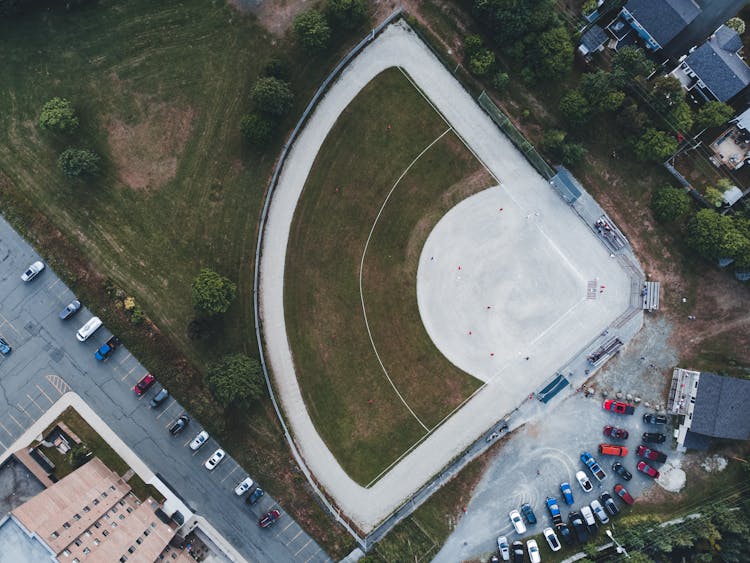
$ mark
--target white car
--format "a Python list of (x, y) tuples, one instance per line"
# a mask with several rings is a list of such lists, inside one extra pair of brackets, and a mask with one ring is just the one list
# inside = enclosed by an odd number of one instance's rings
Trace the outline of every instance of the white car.
[(206, 461), (204, 465), (206, 469), (210, 471), (214, 469), (224, 458), (226, 455), (223, 449), (217, 449), (211, 457)]
[(202, 431), (190, 442), (189, 446), (191, 450), (196, 451), (208, 440), (209, 436), (208, 432)]
[(593, 500), (590, 504), (592, 510), (596, 516), (602, 524), (606, 524), (609, 522), (609, 518), (598, 500)]
[(543, 534), (550, 548), (554, 552), (561, 550), (561, 545), (555, 533), (551, 527), (543, 529)]
[(580, 512), (584, 519), (587, 525), (592, 532), (596, 530), (597, 527), (595, 518), (592, 511), (587, 505), (583, 505), (580, 510)]
[(240, 496), (249, 490), (253, 485), (253, 481), (249, 476), (244, 479), (238, 483), (234, 490), (236, 495)]
[(512, 523), (515, 530), (518, 534), (524, 534), (526, 531), (526, 527), (524, 523), (518, 510), (513, 509), (509, 514), (509, 517)]
[(541, 559), (537, 543), (535, 539), (531, 539), (527, 541), (527, 548), (529, 555), (531, 563), (541, 563)]
[(22, 274), (21, 278), (23, 282), (28, 282), (33, 280), (39, 273), (43, 271), (45, 267), (44, 263), (40, 261), (36, 261), (28, 267), (28, 269)]
[(510, 557), (510, 547), (506, 536), (501, 536), (497, 538), (497, 543), (498, 549), (500, 556), (503, 561), (509, 561)]
[(584, 471), (578, 471), (576, 474), (576, 478), (582, 488), (585, 492), (590, 492), (593, 490), (593, 486), (586, 475)]

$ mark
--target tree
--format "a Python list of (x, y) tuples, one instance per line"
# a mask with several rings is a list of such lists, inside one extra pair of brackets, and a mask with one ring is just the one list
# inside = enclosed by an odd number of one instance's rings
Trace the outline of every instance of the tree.
[(685, 101), (682, 101), (672, 107), (667, 118), (669, 123), (676, 129), (681, 132), (688, 132), (693, 126), (693, 116), (691, 108)]
[(327, 46), (331, 36), (331, 32), (330, 27), (323, 14), (316, 10), (310, 10), (299, 14), (294, 18), (293, 27), (294, 32), (298, 40), (303, 46), (316, 50), (321, 50)]
[(263, 395), (265, 381), (260, 363), (256, 359), (240, 354), (227, 355), (218, 362), (209, 367), (206, 376), (206, 382), (212, 394), (218, 403), (224, 407), (248, 407)]
[(550, 130), (545, 133), (540, 146), (551, 158), (560, 162), (567, 167), (573, 167), (580, 163), (585, 157), (587, 151), (581, 144), (570, 141), (566, 139), (566, 133), (559, 130)]
[(690, 210), (690, 198), (684, 190), (668, 186), (663, 186), (654, 192), (651, 203), (651, 207), (657, 219), (663, 222), (671, 222), (684, 215)]
[(503, 45), (511, 44), (533, 33), (542, 31), (552, 26), (556, 21), (555, 0), (474, 0), (474, 14), (477, 20), (490, 30), (496, 43)]
[(469, 60), (469, 70), (474, 74), (478, 76), (482, 76), (488, 73), (494, 65), (495, 61), (495, 53), (486, 48), (481, 48), (472, 55)]
[(207, 315), (214, 315), (226, 312), (235, 298), (237, 291), (236, 285), (227, 278), (222, 276), (210, 269), (204, 267), (192, 282), (192, 295), (193, 305), (196, 310)]
[(367, 17), (367, 9), (364, 0), (328, 0), (326, 7), (326, 13), (333, 25), (348, 29), (353, 29), (360, 25)]
[(85, 444), (82, 443), (78, 444), (74, 444), (68, 453), (68, 460), (71, 466), (75, 469), (79, 468), (87, 462), (91, 454)]
[(640, 110), (639, 106), (633, 99), (628, 97), (624, 102), (616, 117), (616, 121), (618, 126), (623, 132), (627, 134), (640, 136), (649, 122), (649, 118), (647, 114)]
[(671, 76), (660, 76), (652, 81), (650, 101), (653, 108), (656, 112), (666, 115), (670, 112), (673, 107), (677, 105), (685, 99), (685, 93), (678, 79)]
[(738, 239), (733, 234), (740, 234), (735, 230), (730, 217), (719, 214), (710, 209), (704, 209), (699, 211), (690, 223), (688, 229), (688, 244), (702, 256), (710, 260), (716, 260), (720, 258), (733, 257), (732, 253), (727, 255), (728, 250), (739, 250), (735, 247), (738, 243)]
[(251, 92), (251, 99), (256, 110), (262, 113), (278, 117), (287, 112), (291, 107), (293, 100), (293, 95), (287, 83), (274, 77), (263, 77), (256, 82)]
[(654, 69), (654, 65), (646, 56), (643, 50), (636, 46), (632, 45), (628, 45), (617, 50), (613, 62), (613, 71), (620, 83), (624, 84), (637, 77), (645, 78), (651, 74)]
[(569, 71), (573, 62), (574, 48), (567, 30), (564, 26), (558, 26), (541, 33), (535, 41), (529, 51), (529, 64), (537, 79), (547, 79), (560, 77)]
[(746, 28), (744, 20), (738, 17), (732, 17), (724, 24), (735, 31), (740, 35), (744, 34)]
[(669, 134), (654, 128), (648, 128), (639, 139), (635, 142), (635, 152), (638, 158), (645, 161), (651, 160), (660, 162), (664, 160), (677, 150), (678, 144), (675, 138)]
[(282, 80), (287, 80), (289, 75), (289, 70), (288, 63), (284, 60), (275, 57), (268, 60), (265, 65), (263, 71), (263, 76), (272, 77)]
[(579, 90), (569, 90), (561, 99), (559, 105), (559, 110), (563, 117), (570, 125), (577, 126), (584, 124), (588, 120), (591, 110), (588, 101)]
[(99, 168), (100, 157), (95, 153), (87, 149), (81, 149), (69, 148), (62, 152), (58, 158), (58, 166), (63, 173), (69, 177), (82, 177), (94, 175), (98, 172)]
[(508, 87), (510, 80), (509, 76), (506, 72), (498, 71), (494, 76), (492, 80), (493, 86), (499, 91), (505, 91)]
[(261, 146), (268, 142), (271, 136), (273, 129), (273, 123), (266, 117), (257, 113), (252, 113), (244, 116), (241, 120), (240, 129), (244, 137), (252, 144), (257, 146)]
[(44, 104), (39, 119), (39, 126), (43, 129), (52, 131), (58, 133), (69, 134), (75, 131), (79, 125), (79, 121), (76, 115), (71, 102), (66, 99), (55, 97)]
[(716, 127), (724, 124), (733, 116), (734, 112), (732, 107), (724, 103), (716, 101), (711, 101), (706, 103), (700, 108), (694, 121), (694, 127), (697, 132), (712, 127)]
[(723, 193), (718, 189), (712, 186), (708, 186), (704, 188), (704, 196), (707, 201), (712, 205), (717, 208), (722, 206), (723, 200)]
[(622, 104), (625, 98), (625, 94), (618, 89), (618, 84), (611, 73), (606, 72), (601, 69), (593, 73), (586, 73), (581, 77), (580, 90), (582, 94), (587, 100), (590, 106), (593, 110), (601, 112), (617, 110)]

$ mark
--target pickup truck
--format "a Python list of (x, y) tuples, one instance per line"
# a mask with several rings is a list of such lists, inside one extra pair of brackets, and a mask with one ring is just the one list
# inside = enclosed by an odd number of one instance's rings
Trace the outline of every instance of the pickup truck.
[(600, 466), (592, 456), (589, 452), (583, 452), (580, 456), (581, 461), (587, 466), (592, 474), (598, 481), (602, 481), (606, 477), (606, 473), (602, 470)]
[(111, 336), (95, 353), (95, 358), (100, 361), (105, 361), (109, 356), (121, 343), (120, 339), (115, 336)]
[(554, 525), (562, 524), (562, 518), (560, 510), (557, 501), (554, 497), (546, 497), (546, 505), (551, 516)]

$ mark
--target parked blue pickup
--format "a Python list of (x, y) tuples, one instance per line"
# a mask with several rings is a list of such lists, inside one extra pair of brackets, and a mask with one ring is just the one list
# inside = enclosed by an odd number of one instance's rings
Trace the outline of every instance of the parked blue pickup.
[(598, 481), (602, 481), (606, 476), (605, 472), (601, 468), (597, 461), (593, 458), (589, 452), (583, 452), (580, 456), (581, 461), (587, 466), (592, 474)]
[(111, 354), (121, 343), (120, 338), (113, 336), (95, 352), (95, 358), (100, 361), (105, 361)]

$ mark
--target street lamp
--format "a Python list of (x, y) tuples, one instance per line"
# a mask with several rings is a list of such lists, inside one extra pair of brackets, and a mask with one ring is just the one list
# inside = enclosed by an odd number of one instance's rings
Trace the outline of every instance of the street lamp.
[(616, 547), (616, 552), (619, 554), (624, 554), (626, 558), (630, 557), (625, 549), (614, 537), (610, 529), (606, 529), (605, 532), (608, 537), (612, 540)]

